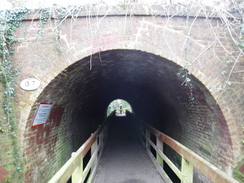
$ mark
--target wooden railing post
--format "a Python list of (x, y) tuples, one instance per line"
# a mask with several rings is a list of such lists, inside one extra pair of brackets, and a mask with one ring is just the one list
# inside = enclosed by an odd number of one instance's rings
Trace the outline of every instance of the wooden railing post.
[[(79, 167), (78, 165), (77, 167), (73, 173), (72, 176), (72, 183), (78, 183), (82, 176), (83, 172), (83, 157), (80, 161)], [(72, 153), (72, 156), (76, 155), (74, 154), (76, 153)]]
[(105, 131), (103, 129), (102, 133), (99, 134), (99, 138), (98, 149), (98, 158), (100, 156), (101, 152), (102, 148), (103, 149), (105, 138), (105, 133), (104, 135)]
[(193, 165), (186, 160), (184, 159), (186, 158), (182, 157), (181, 165), (181, 169), (182, 175), (181, 183), (193, 183)]
[[(160, 150), (163, 154), (163, 142), (162, 141), (158, 139), (158, 136), (156, 140), (156, 145), (159, 151)], [(163, 167), (163, 159), (159, 154), (158, 152), (156, 155), (157, 162)]]
[[(165, 162), (171, 169), (175, 174), (181, 181), (181, 183), (193, 183), (193, 170), (195, 169), (202, 173), (207, 178), (214, 183), (238, 183), (238, 181), (212, 164), (183, 145), (166, 135), (149, 125), (143, 122), (139, 119), (134, 116), (137, 121), (144, 127), (140, 127), (140, 130), (145, 128), (145, 134), (143, 130), (141, 130), (141, 137), (145, 136), (145, 142), (142, 140), (150, 157), (157, 168), (161, 176), (164, 178), (165, 182), (172, 182), (165, 173), (164, 169), (158, 164), (162, 164)], [(163, 153), (163, 143), (167, 144), (167, 145), (182, 157), (181, 170)], [(157, 139), (156, 146), (150, 139), (150, 134), (156, 135)], [(153, 157), (149, 147), (152, 147), (156, 152), (157, 156), (155, 162), (155, 157)], [(162, 144), (161, 144), (157, 141), (162, 141)]]
[[(87, 183), (92, 182), (97, 167), (97, 163), (99, 160), (98, 156), (98, 152), (100, 147), (98, 145), (98, 136), (103, 130), (107, 123), (106, 124), (106, 120), (86, 141), (76, 152), (72, 154), (72, 156), (61, 168), (49, 181), (49, 183), (63, 183), (67, 182), (72, 176), (72, 183), (78, 183), (82, 182), (87, 178), (88, 178)], [(89, 151), (90, 149), (91, 151), (91, 155), (90, 159), (86, 165), (87, 166), (83, 167), (83, 159)], [(104, 141), (104, 138), (102, 137), (101, 141)], [(90, 171), (90, 176), (89, 174)]]
[(102, 133), (100, 134), (101, 136), (101, 141), (99, 141), (103, 144), (101, 144), (101, 148), (102, 150), (107, 139), (108, 131), (108, 126), (105, 126)]
[(150, 132), (147, 128), (146, 131), (145, 137), (146, 139), (145, 145), (147, 150), (151, 149), (150, 148), (150, 144), (147, 139), (150, 139)]
[[(98, 143), (97, 137), (96, 139), (92, 146), (91, 147), (91, 156), (95, 153), (99, 151), (96, 151), (98, 146), (97, 141)], [(95, 156), (94, 163), (91, 168), (92, 171), (93, 169), (94, 168), (96, 164), (98, 159), (97, 154)]]

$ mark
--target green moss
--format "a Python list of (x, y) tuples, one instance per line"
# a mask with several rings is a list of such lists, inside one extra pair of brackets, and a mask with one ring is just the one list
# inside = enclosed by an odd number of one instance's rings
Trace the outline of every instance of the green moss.
[(119, 7), (124, 8), (128, 7), (128, 5), (124, 4), (118, 4)]
[(202, 146), (198, 149), (206, 156), (204, 157), (210, 158), (211, 157), (211, 153), (208, 147), (204, 147)]
[(244, 165), (244, 159), (242, 159), (233, 170), (233, 177), (240, 182), (244, 182), (244, 174), (238, 170)]

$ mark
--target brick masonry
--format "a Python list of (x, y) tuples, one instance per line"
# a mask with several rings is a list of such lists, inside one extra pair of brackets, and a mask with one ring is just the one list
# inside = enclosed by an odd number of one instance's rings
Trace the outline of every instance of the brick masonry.
[[(106, 114), (106, 109), (110, 102), (117, 98), (123, 98), (130, 103), (136, 115), (182, 143), (224, 171), (231, 175), (233, 168), (243, 155), (243, 144), (241, 144), (243, 120), (243, 58), (239, 58), (239, 61), (232, 71), (233, 64), (226, 64), (226, 60), (233, 59), (231, 55), (226, 53), (222, 46), (232, 53), (237, 49), (230, 37), (221, 26), (221, 21), (217, 18), (209, 20), (202, 18), (189, 18), (182, 16), (177, 16), (170, 18), (163, 16), (115, 16), (123, 11), (121, 10), (116, 14), (111, 11), (110, 16), (102, 17), (97, 16), (91, 17), (81, 16), (77, 18), (67, 18), (56, 28), (57, 24), (54, 20), (48, 21), (42, 29), (39, 21), (34, 18), (35, 14), (30, 15), (16, 33), (17, 39), (22, 42), (15, 44), (16, 50), (12, 58), (17, 67), (21, 64), (21, 74), (18, 79), (19, 83), (23, 78), (31, 77), (38, 78), (41, 82), (41, 87), (34, 91), (24, 91), (17, 85), (16, 110), (19, 129), (19, 138), (25, 157), (25, 182), (47, 182), (70, 156), (71, 152), (77, 149), (102, 121)], [(34, 115), (40, 102), (50, 102), (54, 103), (51, 115), (46, 124), (42, 126), (31, 128)], [(232, 73), (230, 79), (232, 84), (220, 92), (218, 87), (223, 86), (226, 79), (222, 72)], [(185, 86), (184, 70), (180, 73), (181, 68), (186, 66), (190, 73), (189, 77), (191, 85)], [(4, 143), (0, 151), (10, 151), (8, 145)], [(204, 178), (197, 174), (196, 182), (203, 182)], [(0, 166), (10, 164), (11, 160), (1, 161)], [(89, 11), (84, 9), (83, 15), (88, 15)], [(58, 40), (54, 30), (58, 30)], [(192, 94), (194, 100), (189, 100)], [(215, 30), (215, 36), (211, 31)], [(220, 42), (216, 41), (217, 37)]]

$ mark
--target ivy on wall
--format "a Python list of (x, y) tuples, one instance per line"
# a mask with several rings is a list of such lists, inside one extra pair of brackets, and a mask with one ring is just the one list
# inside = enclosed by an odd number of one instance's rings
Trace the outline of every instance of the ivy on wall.
[[(2, 102), (2, 106), (4, 113), (4, 119), (6, 123), (6, 129), (4, 129), (4, 125), (0, 123), (0, 128), (1, 132), (7, 132), (12, 142), (12, 146), (13, 164), (18, 174), (18, 179), (20, 182), (24, 182), (23, 177), (24, 172), (22, 167), (23, 165), (21, 157), (23, 156), (18, 145), (17, 130), (14, 114), (14, 106), (15, 86), (16, 78), (19, 73), (18, 69), (13, 65), (12, 61), (11, 56), (14, 52), (13, 43), (16, 42), (14, 33), (16, 28), (20, 26), (23, 16), (30, 11), (26, 9), (14, 9), (12, 10), (6, 10), (0, 11), (0, 82), (4, 91), (3, 96)], [(5, 181), (10, 182), (11, 180), (11, 176)]]
[[(25, 9), (15, 9), (11, 10), (0, 11), (0, 82), (4, 89), (2, 106), (4, 111), (5, 117), (4, 116), (7, 126), (0, 124), (0, 132), (8, 133), (12, 140), (13, 146), (12, 152), (14, 160), (13, 164), (23, 182), (23, 170), (21, 160), (22, 155), (17, 141), (17, 132), (14, 114), (14, 102), (15, 90), (14, 90), (16, 79), (20, 71), (13, 66), (11, 56), (14, 52), (13, 44), (16, 42), (14, 34), (17, 27), (20, 26), (23, 18), (30, 10)], [(232, 35), (234, 35), (233, 40), (237, 46), (237, 58), (229, 53), (228, 53), (233, 60), (227, 60), (226, 63), (231, 69), (222, 71), (222, 75), (224, 79), (223, 84), (217, 87), (217, 91), (222, 92), (226, 87), (231, 85), (230, 77), (234, 69), (235, 65), (238, 61), (239, 57), (243, 56), (244, 42), (244, 26), (243, 22), (228, 14), (230, 19), (226, 19), (226, 12), (219, 9), (217, 9), (211, 13), (218, 15), (221, 19), (224, 26), (228, 28), (227, 31)], [(69, 9), (53, 7), (39, 10), (40, 27), (39, 34), (41, 35), (44, 27), (51, 18), (54, 10), (56, 14), (56, 18), (54, 18), (55, 27), (54, 31), (55, 35), (55, 42), (57, 51), (60, 52), (59, 33), (58, 28), (66, 18), (70, 17), (75, 20), (78, 16), (79, 12), (82, 11), (83, 6), (74, 6), (73, 8)], [(193, 105), (194, 98), (193, 91), (193, 86), (191, 81), (190, 74), (187, 69), (188, 65), (185, 67), (180, 69), (177, 75), (185, 81), (181, 84), (189, 89), (189, 107)], [(243, 17), (243, 11), (241, 11), (239, 4), (233, 4), (232, 10), (240, 13)], [(128, 8), (128, 4), (119, 4), (118, 6), (122, 8)], [(186, 52), (185, 58), (188, 62), (188, 52)], [(190, 28), (188, 34), (187, 32), (186, 41), (190, 35)], [(242, 30), (238, 32), (238, 36), (235, 35), (235, 30)], [(214, 44), (209, 46), (204, 52), (214, 46)], [(207, 12), (206, 9), (202, 8), (202, 12)], [(244, 136), (242, 142), (244, 145)], [(209, 17), (207, 13), (205, 17)], [(226, 49), (224, 45), (222, 49)], [(190, 9), (190, 6), (186, 9)], [(206, 21), (210, 21), (207, 18)]]

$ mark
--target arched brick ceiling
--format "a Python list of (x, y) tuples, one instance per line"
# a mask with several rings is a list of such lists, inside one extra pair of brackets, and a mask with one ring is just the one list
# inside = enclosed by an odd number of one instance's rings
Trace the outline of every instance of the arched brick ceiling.
[[(58, 134), (59, 139), (66, 138), (65, 142), (69, 144), (70, 151), (76, 151), (84, 142), (97, 128), (103, 121), (106, 117), (107, 107), (115, 99), (124, 99), (132, 106), (134, 115), (175, 139), (206, 158), (218, 167), (224, 167), (229, 168), (226, 164), (226, 157), (232, 158), (232, 145), (228, 127), (221, 111), (219, 107), (209, 92), (203, 84), (190, 73), (189, 76), (191, 87), (184, 85), (185, 77), (181, 77), (186, 70), (183, 69), (183, 74), (177, 75), (183, 68), (173, 62), (153, 54), (135, 50), (108, 50), (110, 51), (101, 52), (82, 59), (73, 64), (67, 68), (51, 81), (38, 98), (37, 104), (42, 101), (54, 103), (54, 108), (61, 105), (65, 108), (60, 125), (55, 125), (55, 119), (50, 119), (42, 130), (49, 129), (51, 134)], [(34, 114), (34, 107), (30, 119)], [(190, 99), (194, 96), (194, 100)]]
[(204, 86), (193, 76), (189, 74), (190, 82), (192, 85), (192, 90), (183, 84), (185, 77), (177, 75), (180, 71), (181, 67), (171, 61), (155, 55), (144, 52), (133, 50), (109, 50), (111, 51), (102, 52), (83, 59), (70, 66), (51, 82), (44, 92), (42, 96), (47, 94), (52, 97), (53, 103), (65, 104), (70, 103), (71, 108), (75, 109), (79, 114), (83, 113), (92, 118), (95, 118), (90, 120), (101, 121), (106, 115), (106, 110), (109, 103), (115, 99), (120, 98), (129, 102), (132, 106), (136, 115), (141, 118), (150, 123), (160, 126), (159, 122), (164, 118), (175, 122), (182, 114), (181, 119), (188, 109), (190, 101), (190, 93), (194, 94), (194, 104), (210, 105), (214, 102)]

